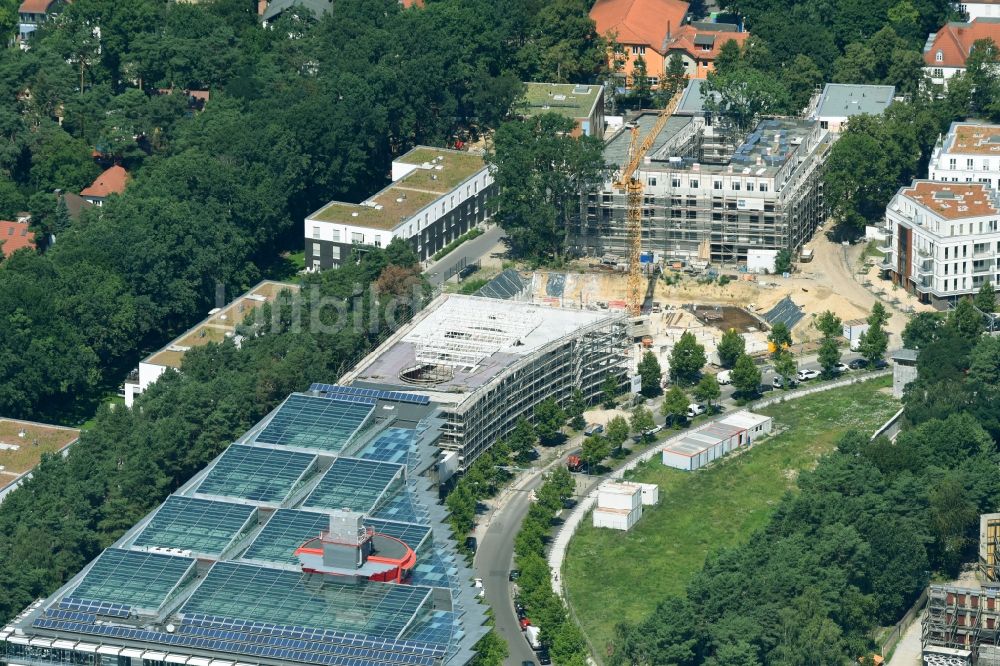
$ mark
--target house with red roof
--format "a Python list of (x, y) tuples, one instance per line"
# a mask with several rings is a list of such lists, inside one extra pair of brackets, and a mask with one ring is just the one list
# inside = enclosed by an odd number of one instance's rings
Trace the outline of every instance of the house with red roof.
[(984, 39), (992, 39), (995, 44), (1000, 45), (1000, 18), (978, 18), (968, 22), (950, 22), (935, 33), (930, 34), (923, 49), (924, 71), (932, 83), (947, 87), (947, 81), (958, 73), (965, 71), (966, 61), (976, 41)]
[(18, 8), (19, 27), (18, 40), (23, 48), (27, 48), (26, 44), (33, 32), (65, 4), (65, 0), (24, 0)]
[(724, 23), (692, 22), (681, 27), (672, 37), (666, 48), (667, 62), (675, 53), (679, 54), (685, 67), (685, 73), (688, 79), (703, 79), (714, 70), (714, 62), (724, 44), (733, 40), (741, 49), (751, 33), (740, 31), (737, 25)]
[(114, 165), (103, 172), (91, 185), (80, 192), (80, 196), (85, 200), (97, 206), (102, 206), (106, 198), (112, 194), (119, 194), (123, 193), (130, 177), (127, 171), (119, 165)]
[(689, 3), (682, 0), (597, 0), (590, 11), (590, 17), (595, 22), (597, 33), (611, 40), (616, 46), (614, 52), (609, 53), (609, 63), (614, 69), (616, 61), (624, 63), (620, 71), (626, 81), (631, 80), (636, 60), (641, 57), (644, 61), (651, 85), (657, 85), (663, 76), (667, 62), (668, 46), (683, 26), (688, 13)]
[(0, 258), (4, 258), (8, 257), (17, 250), (24, 248), (30, 248), (34, 249), (36, 246), (34, 233), (29, 230), (29, 223), (26, 221), (0, 221)]

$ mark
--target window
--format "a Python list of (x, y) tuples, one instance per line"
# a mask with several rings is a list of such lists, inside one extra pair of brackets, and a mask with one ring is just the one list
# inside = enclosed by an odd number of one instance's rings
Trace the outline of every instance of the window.
[(747, 182), (746, 189), (746, 190), (750, 192), (754, 191), (754, 183), (752, 182)]
[(933, 71), (933, 78), (944, 78), (943, 69), (939, 68), (935, 68)]
[(312, 256), (317, 257), (321, 256), (321, 247), (320, 243), (312, 243)]
[(938, 50), (935, 55), (935, 61), (938, 62), (943, 62), (943, 52), (940, 50)]
[(715, 180), (717, 181), (713, 181), (713, 189), (715, 190), (719, 190), (723, 189), (723, 184), (721, 180)]
[(314, 271), (319, 271), (321, 267), (320, 266), (320, 261), (318, 260), (314, 260), (312, 264), (312, 267)]
[(651, 87), (655, 87), (659, 86), (659, 78), (655, 76), (649, 76), (648, 78), (647, 76), (649, 86)]
[(319, 239), (320, 237), (320, 230), (318, 226), (313, 226), (312, 229), (312, 238), (315, 239)]
[(680, 178), (675, 176), (676, 177), (672, 177), (671, 181), (671, 185), (673, 188), (677, 188), (681, 187), (681, 182)]
[(657, 181), (656, 177), (648, 177), (647, 181), (647, 185), (655, 187), (657, 185)]
[(637, 45), (632, 45), (632, 51), (633, 55), (645, 55), (645, 46)]
[(956, 167), (956, 158), (950, 158), (949, 161), (949, 169), (955, 169)]
[(759, 183), (759, 191), (762, 192), (766, 192), (768, 191), (768, 187), (767, 183), (763, 182)]
[(691, 180), (690, 181), (690, 188), (698, 188), (699, 186), (699, 181), (694, 179), (693, 179)]
[(332, 238), (333, 242), (340, 242), (341, 240), (341, 233), (339, 229), (333, 229), (332, 234)]
[(352, 232), (351, 237), (351, 242), (354, 244), (364, 243), (364, 234), (362, 233)]
[(740, 191), (741, 187), (740, 182), (736, 181), (732, 181), (731, 185), (731, 189), (734, 191)]
[(828, 121), (822, 120), (824, 121), (820, 121), (820, 125), (822, 129), (826, 129), (830, 128), (827, 126), (829, 125)]
[(971, 169), (970, 170), (974, 168), (974, 159), (970, 158), (968, 159), (967, 160), (967, 169)]
[(341, 257), (341, 247), (339, 246), (333, 246), (332, 249), (332, 258), (335, 260), (339, 260)]
[(381, 235), (375, 235), (374, 240), (374, 245), (377, 247), (382, 247), (381, 239)]

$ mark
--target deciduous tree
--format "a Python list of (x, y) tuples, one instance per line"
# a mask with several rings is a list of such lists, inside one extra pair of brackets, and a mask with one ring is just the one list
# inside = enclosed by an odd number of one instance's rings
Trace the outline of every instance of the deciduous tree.
[(706, 362), (704, 347), (698, 343), (694, 335), (690, 331), (685, 331), (671, 349), (669, 373), (672, 380), (683, 385), (691, 385), (696, 382), (700, 373)]
[(724, 332), (720, 341), (717, 346), (717, 350), (722, 367), (729, 369), (733, 367), (737, 361), (745, 352), (746, 342), (742, 335), (734, 329), (730, 328)]

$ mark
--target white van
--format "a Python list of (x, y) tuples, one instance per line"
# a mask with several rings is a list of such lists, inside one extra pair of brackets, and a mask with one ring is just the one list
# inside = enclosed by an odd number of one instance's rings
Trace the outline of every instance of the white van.
[(717, 382), (721, 385), (727, 385), (731, 384), (731, 370), (724, 370), (716, 375)]

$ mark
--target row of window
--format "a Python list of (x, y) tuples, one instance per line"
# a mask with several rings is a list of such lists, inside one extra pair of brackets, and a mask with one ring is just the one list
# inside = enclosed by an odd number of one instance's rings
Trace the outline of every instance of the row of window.
[[(756, 182), (751, 180), (743, 181), (733, 179), (730, 183), (730, 189), (733, 191), (740, 191), (744, 189), (749, 192), (756, 191), (765, 192), (769, 192), (769, 184), (765, 181)], [(671, 188), (679, 188), (683, 186), (680, 176), (671, 176)], [(700, 181), (695, 178), (690, 178), (686, 187), (693, 189), (697, 189), (700, 185)], [(714, 190), (724, 190), (724, 180), (713, 180), (712, 185)], [(647, 185), (653, 187), (657, 185), (657, 177), (651, 176), (647, 178)]]
[[(986, 171), (990, 171), (991, 167), (991, 163), (989, 159), (984, 158), (981, 163), (980, 170)], [(967, 158), (965, 168), (968, 170), (974, 170), (974, 158)], [(949, 169), (953, 170), (957, 169), (957, 158), (949, 158)]]

